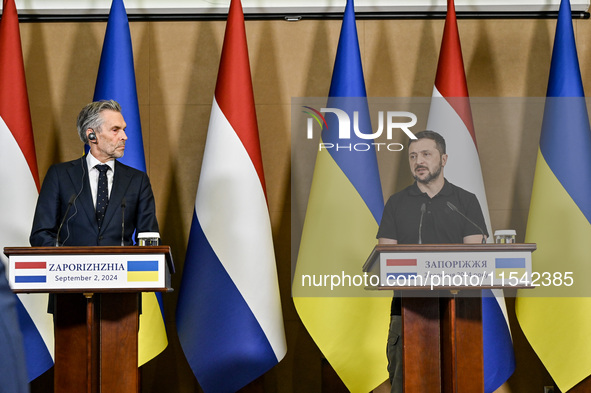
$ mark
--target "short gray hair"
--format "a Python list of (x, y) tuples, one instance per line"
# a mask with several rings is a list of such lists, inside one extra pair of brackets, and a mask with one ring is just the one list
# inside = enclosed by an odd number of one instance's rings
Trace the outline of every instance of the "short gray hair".
[(121, 108), (120, 104), (113, 100), (102, 100), (87, 104), (80, 112), (77, 118), (77, 130), (80, 138), (83, 143), (87, 144), (89, 143), (86, 131), (90, 128), (96, 132), (98, 132), (103, 122), (102, 118), (100, 115), (103, 110), (110, 110), (118, 112), (121, 112)]

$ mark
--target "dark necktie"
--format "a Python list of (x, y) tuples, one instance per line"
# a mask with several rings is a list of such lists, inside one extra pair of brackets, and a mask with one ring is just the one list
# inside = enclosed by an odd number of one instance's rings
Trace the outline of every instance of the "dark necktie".
[(96, 211), (96, 217), (98, 225), (99, 230), (100, 230), (105, 214), (106, 209), (109, 201), (108, 190), (107, 171), (110, 167), (107, 165), (96, 165), (95, 168), (99, 171), (97, 192)]

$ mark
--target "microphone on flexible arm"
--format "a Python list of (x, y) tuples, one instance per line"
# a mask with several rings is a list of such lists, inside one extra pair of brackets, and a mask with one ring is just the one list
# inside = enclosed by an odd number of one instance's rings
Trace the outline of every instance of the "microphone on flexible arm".
[(424, 214), (426, 211), (426, 204), (424, 203), (423, 202), (420, 209), (421, 213), (419, 224), (418, 239), (418, 244), (422, 244), (422, 226)]
[(60, 238), (60, 233), (63, 226), (68, 215), (69, 211), (71, 207), (75, 201), (77, 196), (76, 194), (72, 194), (68, 202), (68, 205), (64, 215), (58, 228), (57, 234), (56, 237), (56, 242), (55, 246), (58, 247), (60, 246), (59, 240)]
[(124, 221), (125, 216), (126, 200), (124, 196), (121, 203), (122, 216), (121, 223), (122, 230), (121, 231), (121, 246), (124, 246), (124, 232), (125, 228)]
[(451, 210), (456, 212), (465, 219), (469, 222), (481, 232), (482, 236), (482, 244), (486, 244), (486, 237), (485, 233), (482, 228), (475, 223), (469, 218), (460, 211), (459, 211), (455, 205), (454, 205), (449, 201), (447, 201), (447, 205)]

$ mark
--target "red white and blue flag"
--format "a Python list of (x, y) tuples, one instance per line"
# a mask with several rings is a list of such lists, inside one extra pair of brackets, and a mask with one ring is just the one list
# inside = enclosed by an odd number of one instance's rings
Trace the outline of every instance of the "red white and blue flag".
[[(2, 18), (0, 22), (0, 185), (0, 250), (7, 246), (27, 246), (39, 189), (39, 179), (25, 76), (17, 11), (13, 0), (4, 0)], [(53, 364), (53, 323), (51, 315), (47, 313), (48, 294), (23, 294), (18, 296), (17, 308), (20, 327), (23, 334), (26, 355), (28, 378), (33, 380), (50, 368)], [(7, 263), (6, 257), (0, 251), (0, 257), (3, 263)]]
[[(482, 209), (488, 231), (491, 235), (490, 219), (477, 147), (461, 49), (454, 4), (453, 0), (448, 0), (448, 7), (432, 101), (428, 120), (427, 129), (439, 132), (446, 140), (447, 153), (450, 157), (445, 168), (445, 176), (450, 182), (475, 194)], [(509, 378), (515, 369), (515, 361), (504, 297), (501, 290), (493, 290), (494, 295), (483, 296), (482, 303), (483, 344), (485, 392), (493, 392)]]
[(184, 353), (200, 385), (205, 392), (235, 392), (263, 374), (279, 362), (286, 354), (286, 347), (270, 221), (268, 210), (246, 39), (243, 11), (239, 0), (232, 0), (230, 7), (196, 199), (194, 212), (177, 307), (177, 330)]
[(42, 261), (38, 262), (16, 262), (14, 265), (15, 275), (14, 277), (15, 283), (45, 283), (47, 280), (47, 263)]

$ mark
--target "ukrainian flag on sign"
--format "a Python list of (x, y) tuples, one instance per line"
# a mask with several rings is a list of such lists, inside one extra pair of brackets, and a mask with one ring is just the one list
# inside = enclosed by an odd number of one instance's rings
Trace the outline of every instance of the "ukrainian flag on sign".
[(158, 261), (154, 260), (149, 260), (145, 261), (127, 261), (127, 282), (149, 282), (158, 281)]
[(522, 277), (526, 272), (525, 263), (525, 258), (495, 258), (495, 277), (500, 278), (503, 276), (506, 280), (512, 272), (518, 277)]

